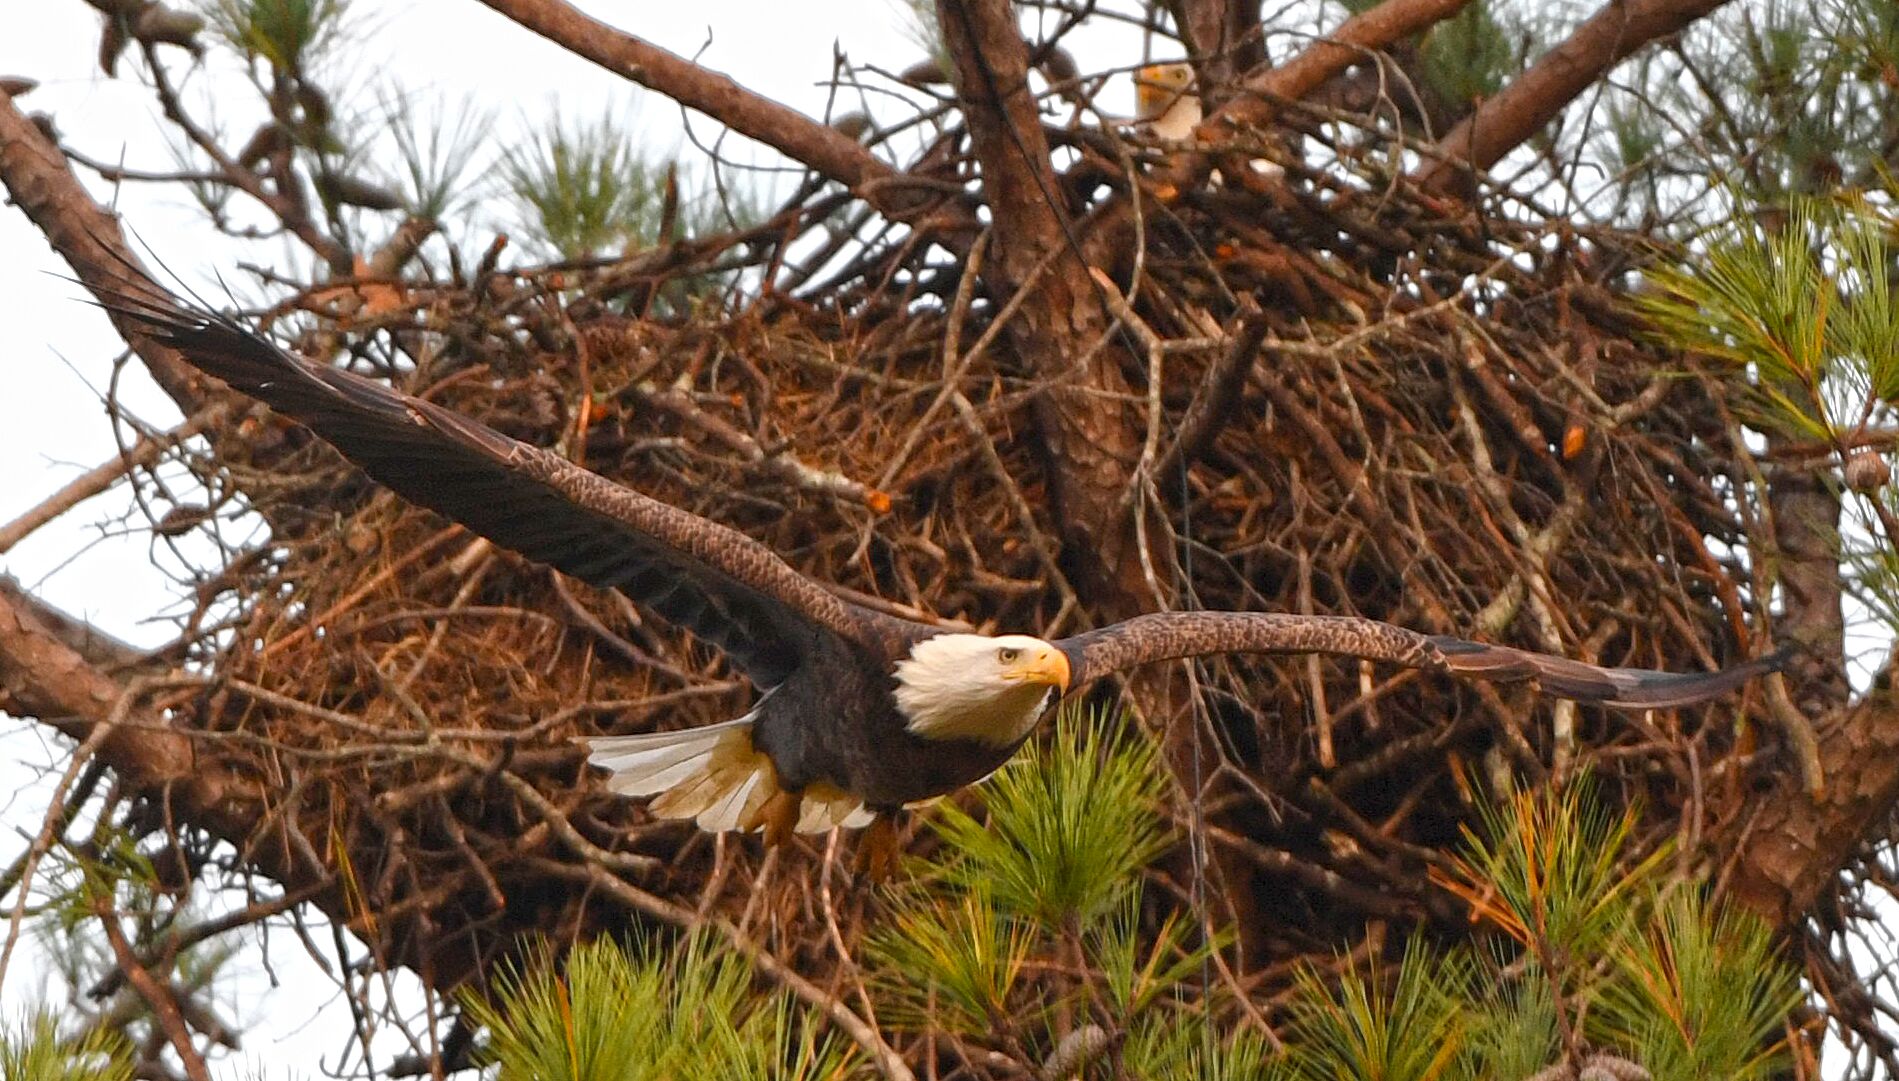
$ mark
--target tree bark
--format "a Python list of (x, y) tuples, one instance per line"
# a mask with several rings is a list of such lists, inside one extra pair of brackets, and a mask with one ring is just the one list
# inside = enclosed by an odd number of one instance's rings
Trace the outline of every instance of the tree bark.
[(1220, 129), (1208, 125), (1265, 126), (1276, 116), (1282, 101), (1301, 99), (1349, 67), (1367, 59), (1367, 55), (1458, 14), (1471, 0), (1387, 0), (1383, 3), (1349, 19), (1336, 30), (1284, 64), (1248, 77), (1242, 85), (1242, 94), (1208, 118), (1202, 126), (1209, 134)]
[(1010, 339), (1023, 365), (1049, 387), (1036, 402), (1037, 433), (1047, 461), (1050, 509), (1068, 553), (1088, 563), (1093, 586), (1112, 595), (1124, 579), (1132, 532), (1116, 521), (1138, 452), (1137, 427), (1121, 402), (1129, 390), (1118, 363), (1123, 354), (1108, 337), (1113, 329), (1084, 262), (1079, 239), (1063, 215), (1047, 143), (1027, 77), (1029, 54), (1010, 0), (939, 0), (939, 17), (993, 220), (994, 254), (986, 263), (990, 293), (999, 298), (1031, 290), (1010, 326)]
[(1798, 769), (1786, 768), (1770, 789), (1755, 796), (1752, 814), (1744, 817), (1733, 866), (1728, 872), (1726, 893), (1777, 927), (1789, 928), (1804, 919), (1856, 850), (1882, 835), (1899, 803), (1899, 702), (1892, 689), (1897, 654), (1872, 694), (1821, 729), (1820, 750), (1826, 785), (1822, 793), (1809, 792)]
[(1225, 101), (1236, 78), (1265, 63), (1264, 34), (1260, 20), (1261, 4), (1256, 0), (1173, 0), (1172, 11), (1177, 25), (1186, 39), (1203, 98), (1216, 105)]

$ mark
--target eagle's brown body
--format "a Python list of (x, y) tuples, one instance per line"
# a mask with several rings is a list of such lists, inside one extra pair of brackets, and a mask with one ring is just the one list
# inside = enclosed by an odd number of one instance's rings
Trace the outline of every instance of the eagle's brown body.
[(345, 371), (306, 363), (231, 322), (142, 287), (101, 299), (203, 370), (308, 426), (378, 481), (507, 548), (599, 587), (614, 589), (725, 652), (762, 692), (753, 712), (737, 721), (693, 730), (595, 739), (594, 761), (614, 771), (607, 784), (622, 792), (655, 796), (654, 813), (695, 818), (706, 828), (825, 829), (944, 794), (986, 776), (1011, 756), (1050, 699), (1109, 672), (1158, 660), (1232, 651), (1335, 654), (1483, 679), (1536, 679), (1546, 692), (1621, 708), (1658, 708), (1693, 703), (1722, 693), (1778, 663), (1773, 657), (1714, 673), (1686, 675), (1593, 666), (1549, 656), (1414, 632), (1371, 620), (1262, 613), (1155, 613), (1051, 643), (1019, 636), (944, 635), (937, 626), (897, 618), (845, 601), (742, 534), (586, 471), (552, 452), (513, 440), (475, 421)]
[(987, 776), (1013, 755), (1021, 740), (998, 746), (971, 740), (925, 738), (912, 733), (894, 698), (892, 670), (916, 642), (939, 634), (942, 629), (893, 619), (879, 629), (879, 647), (835, 654), (821, 646), (808, 666), (771, 690), (757, 708), (753, 744), (775, 764), (780, 785), (798, 791), (822, 781), (857, 796), (872, 811), (888, 811), (944, 794)]

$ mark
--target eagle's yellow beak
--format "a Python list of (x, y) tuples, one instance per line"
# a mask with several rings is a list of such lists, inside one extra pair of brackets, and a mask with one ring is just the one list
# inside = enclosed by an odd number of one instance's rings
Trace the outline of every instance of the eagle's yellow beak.
[(1137, 100), (1137, 119), (1157, 120), (1174, 102), (1182, 97), (1192, 80), (1192, 68), (1185, 64), (1170, 63), (1148, 65), (1138, 69), (1134, 77)]
[(1049, 685), (1056, 688), (1060, 694), (1065, 694), (1070, 683), (1071, 671), (1067, 656), (1059, 649), (1052, 646), (1045, 646), (1024, 657), (1005, 677), (1023, 682)]

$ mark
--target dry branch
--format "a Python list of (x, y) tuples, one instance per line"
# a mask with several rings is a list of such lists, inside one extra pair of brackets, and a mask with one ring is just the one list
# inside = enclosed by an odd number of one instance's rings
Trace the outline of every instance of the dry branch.
[(211, 1081), (207, 1064), (192, 1039), (179, 1002), (168, 985), (160, 982), (142, 963), (125, 934), (117, 913), (105, 897), (95, 904), (96, 923), (102, 928), (116, 961), (132, 986), (150, 1007), (163, 1033), (182, 1063), (189, 1081)]
[(1729, 2), (1725, 0), (1612, 0), (1470, 114), (1438, 142), (1436, 155), (1415, 178), (1427, 189), (1445, 194), (1499, 162), (1506, 154), (1544, 129), (1562, 110), (1621, 61), (1653, 41), (1675, 34)]
[(752, 93), (728, 78), (588, 16), (561, 0), (483, 0), (489, 7), (564, 48), (638, 84), (676, 100), (842, 184), (886, 213), (898, 214), (915, 206), (915, 193), (905, 194), (898, 173), (869, 153), (857, 140), (783, 105)]

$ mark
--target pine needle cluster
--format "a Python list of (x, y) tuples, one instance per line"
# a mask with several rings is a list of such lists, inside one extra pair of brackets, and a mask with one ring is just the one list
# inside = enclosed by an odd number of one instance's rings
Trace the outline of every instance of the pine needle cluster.
[(1644, 299), (1643, 308), (1663, 338), (1713, 361), (1747, 389), (1753, 406), (1749, 422), (1802, 448), (1837, 494), (1850, 524), (1839, 533), (1851, 585), (1887, 628), (1899, 627), (1899, 500), (1893, 489), (1888, 433), (1899, 420), (1899, 299), (1892, 285), (1894, 214), (1888, 202), (1844, 197), (1790, 200), (1785, 209), (1732, 221), (1706, 238), (1693, 259), (1650, 272), (1657, 289)]
[(879, 1016), (905, 1029), (944, 1033), (974, 1054), (980, 1049), (1026, 1063), (1048, 1076), (1240, 1077), (1234, 1066), (1266, 1061), (1264, 1034), (1244, 1028), (1212, 1040), (1203, 980), (1212, 942), (1179, 911), (1146, 895), (1145, 869), (1177, 841), (1163, 816), (1164, 782), (1155, 748), (1106, 715), (1073, 710), (1062, 713), (1049, 740), (1033, 745), (983, 786), (983, 819), (946, 804), (930, 822), (945, 854), (913, 868), (915, 879), (891, 895), (892, 914), (869, 942)]
[(1787, 1064), (1787, 1019), (1800, 998), (1793, 970), (1775, 954), (1770, 934), (1759, 922), (1711, 902), (1701, 884), (1670, 879), (1665, 847), (1642, 854), (1631, 850), (1632, 813), (1609, 814), (1584, 782), (1563, 791), (1516, 795), (1488, 817), (1484, 831), (1469, 833), (1465, 850), (1432, 877), (1464, 900), (1487, 935), (1451, 950), (1434, 950), (1422, 939), (1411, 940), (1392, 974), (1377, 956), (1345, 959), (1335, 980), (1310, 968), (1301, 976), (1283, 1035), (1288, 1049), (1267, 1075), (1302, 1081), (1351, 1077), (1387, 1081), (1478, 1081), (1537, 1077), (1550, 1081), (1587, 1076), (1678, 1081), (1717, 1077), (1737, 1081), (1772, 1077)]
[(1670, 1081), (1767, 1079), (1787, 1063), (1787, 1019), (1799, 1000), (1798, 982), (1761, 924), (1712, 902), (1703, 884), (1674, 878), (1667, 845), (1640, 849), (1633, 838), (1639, 811), (1611, 812), (1588, 783), (1508, 797), (1433, 874), (1436, 884), (1466, 901), (1480, 933), (1456, 947), (1440, 948), (1424, 931), (1389, 946), (1376, 934), (1332, 966), (1301, 968), (1268, 1029), (1210, 978), (1220, 938), (1210, 940), (1152, 895), (1145, 867), (1174, 843), (1159, 813), (1162, 797), (1152, 745), (1110, 737), (1101, 719), (1068, 714), (1051, 740), (984, 788), (986, 820), (948, 808), (933, 823), (948, 855), (918, 866), (870, 950), (878, 1012), (887, 1024), (949, 1038), (973, 1061), (1005, 1056), (1051, 1077), (1404, 1081), (1571, 1080), (1583, 1076)]
[(547, 949), (531, 964), (503, 975), (494, 999), (468, 996), (468, 1011), (489, 1033), (484, 1057), (497, 1081), (744, 1081), (824, 1081), (850, 1074), (852, 1054), (782, 996), (759, 992), (748, 967), (730, 954), (719, 954), (706, 938), (694, 937), (673, 944), (636, 940), (629, 948), (608, 939), (580, 945), (559, 959)]
[(643, 247), (653, 241), (660, 217), (667, 179), (665, 169), (652, 166), (642, 154), (635, 134), (609, 116), (590, 122), (573, 122), (557, 117), (538, 131), (529, 133), (521, 144), (508, 148), (501, 157), (501, 175), (524, 223), (556, 255), (571, 259), (597, 255), (625, 247)]
[(236, 51), (249, 58), (260, 59), (281, 73), (301, 73), (344, 37), (348, 27), (349, 0), (205, 0), (204, 9), (212, 29)]
[(95, 1029), (76, 1039), (63, 1036), (53, 1015), (42, 1010), (0, 1029), (0, 1081), (132, 1081), (135, 1075), (125, 1044), (114, 1035)]

